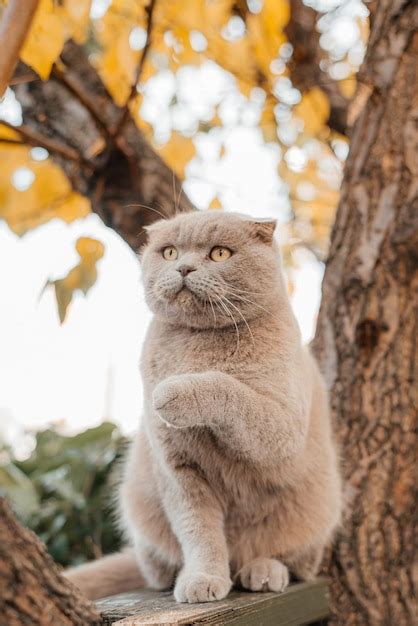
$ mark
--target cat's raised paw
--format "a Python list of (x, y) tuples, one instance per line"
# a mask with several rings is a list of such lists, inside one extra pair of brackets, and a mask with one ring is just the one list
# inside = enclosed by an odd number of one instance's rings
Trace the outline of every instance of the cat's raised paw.
[(252, 591), (265, 591), (282, 592), (289, 585), (289, 575), (288, 568), (280, 561), (276, 559), (264, 558), (258, 558), (243, 566), (236, 576), (236, 583), (245, 589)]
[(176, 583), (174, 591), (174, 596), (177, 602), (186, 603), (190, 603), (209, 602), (224, 599), (228, 594), (232, 585), (230, 579), (219, 576), (202, 573), (187, 574), (185, 573), (179, 576)]
[(176, 428), (182, 428), (194, 426), (199, 424), (198, 408), (196, 400), (196, 396), (193, 391), (190, 379), (190, 375), (174, 375), (160, 382), (155, 388), (153, 394), (153, 406), (161, 420), (168, 426)]

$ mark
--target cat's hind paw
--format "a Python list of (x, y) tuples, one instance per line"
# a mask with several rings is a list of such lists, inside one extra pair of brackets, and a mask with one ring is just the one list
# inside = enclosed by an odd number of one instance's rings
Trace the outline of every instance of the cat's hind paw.
[(184, 603), (192, 603), (209, 602), (223, 599), (227, 596), (231, 588), (232, 584), (230, 579), (220, 576), (201, 573), (188, 574), (184, 573), (179, 575), (174, 590), (174, 596), (177, 602)]
[(237, 574), (235, 579), (237, 584), (243, 588), (252, 591), (266, 591), (281, 592), (285, 590), (289, 583), (289, 572), (287, 567), (280, 561), (276, 559), (266, 558), (258, 558), (243, 566)]

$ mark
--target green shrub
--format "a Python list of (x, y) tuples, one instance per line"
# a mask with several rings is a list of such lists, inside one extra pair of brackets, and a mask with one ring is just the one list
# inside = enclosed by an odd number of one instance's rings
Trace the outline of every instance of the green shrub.
[(120, 547), (121, 537), (116, 528), (113, 501), (114, 497), (118, 462), (128, 441), (121, 436), (116, 426), (108, 422), (72, 437), (65, 437), (50, 429), (36, 435), (36, 446), (31, 456), (23, 461), (17, 460), (10, 451), (3, 450), (4, 461), (0, 466), (0, 494), (8, 497), (18, 517), (44, 541), (54, 560), (64, 565), (77, 564), (116, 550)]

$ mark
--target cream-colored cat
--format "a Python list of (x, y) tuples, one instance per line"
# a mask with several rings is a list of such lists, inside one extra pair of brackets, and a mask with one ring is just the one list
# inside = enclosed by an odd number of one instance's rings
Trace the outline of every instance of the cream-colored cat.
[(92, 598), (146, 586), (155, 589), (168, 589), (174, 584), (174, 596), (178, 602), (202, 602), (225, 598), (233, 583), (250, 590), (282, 591), (289, 582), (289, 572), (304, 580), (316, 574), (325, 547), (339, 523), (342, 505), (340, 476), (323, 380), (309, 351), (301, 345), (300, 334), (292, 312), (281, 273), (279, 252), (273, 240), (274, 222), (259, 222), (241, 215), (199, 211), (152, 224), (142, 258), (143, 276), (147, 301), (155, 315), (143, 350), (142, 365), (145, 393), (144, 415), (126, 461), (120, 495), (121, 519), (132, 547), (124, 552), (69, 571), (66, 575)]

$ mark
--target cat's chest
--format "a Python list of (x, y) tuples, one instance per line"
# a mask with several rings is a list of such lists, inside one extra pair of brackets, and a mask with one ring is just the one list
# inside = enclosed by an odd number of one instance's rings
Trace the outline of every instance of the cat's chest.
[(151, 331), (144, 348), (142, 363), (142, 371), (146, 381), (152, 386), (171, 375), (216, 370), (238, 376), (251, 369), (254, 362), (258, 360), (253, 338), (246, 328), (238, 334), (235, 329), (199, 331), (182, 330), (172, 331), (160, 328), (156, 325)]

